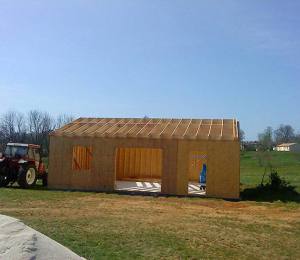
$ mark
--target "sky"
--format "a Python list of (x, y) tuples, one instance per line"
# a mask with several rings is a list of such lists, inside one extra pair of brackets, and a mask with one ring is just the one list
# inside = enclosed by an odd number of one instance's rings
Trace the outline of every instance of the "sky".
[(0, 113), (13, 110), (24, 112), (34, 109), (45, 110), (55, 116), (62, 113), (71, 114), (77, 117), (143, 117), (186, 118), (237, 118), (246, 135), (246, 140), (252, 140), (268, 126), (277, 127), (282, 123), (291, 125), (300, 132), (300, 12), (300, 1), (281, 1), (181, 0), (64, 0), (34, 1), (0, 0)]

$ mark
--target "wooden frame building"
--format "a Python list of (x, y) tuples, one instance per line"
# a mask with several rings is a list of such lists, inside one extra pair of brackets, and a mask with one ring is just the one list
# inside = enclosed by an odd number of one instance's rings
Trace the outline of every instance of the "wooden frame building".
[(116, 180), (159, 180), (161, 184), (161, 193), (173, 195), (188, 195), (188, 181), (198, 181), (200, 172), (204, 162), (207, 166), (206, 195), (211, 197), (234, 198), (239, 198), (240, 188), (240, 164), (239, 122), (234, 119), (168, 119), (146, 118), (80, 118), (50, 134), (50, 147), (48, 184), (50, 188), (59, 189), (93, 190), (98, 191), (114, 191)]

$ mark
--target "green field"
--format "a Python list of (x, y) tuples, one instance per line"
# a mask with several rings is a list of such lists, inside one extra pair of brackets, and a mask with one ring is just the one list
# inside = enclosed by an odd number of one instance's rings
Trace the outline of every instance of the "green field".
[[(270, 156), (270, 160), (272, 165), (278, 172), (278, 173), (293, 185), (296, 186), (297, 191), (300, 192), (300, 153), (278, 152), (269, 152)], [(252, 187), (261, 183), (262, 178), (264, 171), (264, 167), (260, 166), (259, 160), (259, 156), (258, 152), (241, 152), (241, 161), (240, 165), (241, 169), (241, 182), (243, 186), (252, 186)], [(264, 179), (267, 180), (267, 178)]]
[[(299, 259), (300, 253), (300, 204), (298, 200), (276, 201), (272, 202), (268, 200), (259, 202), (243, 200), (235, 202), (218, 199), (138, 196), (85, 192), (46, 191), (40, 187), (32, 190), (24, 190), (17, 188), (6, 188), (0, 189), (0, 213), (16, 217), (22, 220), (27, 224), (65, 245), (77, 253), (89, 259), (214, 259), (222, 258), (245, 259), (255, 258), (272, 259)], [(241, 182), (243, 188), (253, 188), (260, 183), (264, 168), (260, 166), (255, 152), (248, 152), (241, 155)], [(296, 154), (280, 153), (272, 153), (273, 161), (277, 163), (278, 172), (299, 189), (300, 179), (300, 167), (299, 158)]]

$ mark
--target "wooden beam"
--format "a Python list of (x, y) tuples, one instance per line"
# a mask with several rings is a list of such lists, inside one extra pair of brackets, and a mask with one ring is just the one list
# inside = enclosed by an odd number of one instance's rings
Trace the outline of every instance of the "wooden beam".
[(172, 130), (171, 136), (173, 136), (179, 126), (182, 121), (182, 119), (180, 119), (179, 123), (178, 123), (173, 131)]
[(126, 119), (122, 119), (118, 121), (113, 123), (112, 126), (111, 126), (107, 129), (104, 131), (103, 135), (105, 135), (109, 133), (107, 132), (111, 129), (112, 129), (122, 122), (123, 120), (127, 120)]
[(222, 139), (223, 135), (223, 131), (224, 123), (224, 119), (222, 119), (222, 123), (220, 136)]
[(166, 129), (170, 124), (172, 120), (171, 118), (167, 123), (165, 127), (163, 129), (159, 134), (160, 137)]
[(104, 124), (104, 125), (97, 129), (94, 129), (96, 130), (88, 134), (91, 135), (97, 133), (101, 133), (98, 131), (101, 131), (105, 126), (109, 125), (110, 122), (116, 119), (111, 119)]
[(184, 133), (183, 136), (187, 136), (186, 135), (190, 126), (192, 122), (192, 120), (191, 118)]
[(238, 124), (236, 119), (234, 119), (235, 131), (235, 136), (234, 134), (233, 139), (239, 138), (238, 137)]
[(232, 122), (232, 126), (233, 132), (232, 130), (233, 137), (234, 139), (235, 135), (235, 124), (234, 120), (235, 122), (234, 118)]
[(197, 137), (199, 133), (202, 123), (202, 118), (199, 123), (199, 125), (197, 129), (197, 131), (195, 137)]
[(65, 135), (71, 135), (71, 133), (75, 131), (85, 125), (76, 124), (73, 124), (72, 126), (68, 128), (69, 129), (62, 132), (64, 136)]
[(83, 134), (87, 132), (87, 131), (91, 129), (91, 127), (96, 127), (100, 125), (105, 122), (106, 119), (101, 119), (100, 121), (96, 123), (92, 126), (85, 130), (80, 134)]
[(87, 127), (88, 130), (89, 126), (88, 128), (86, 123), (82, 123), (83, 125), (78, 128), (75, 128), (77, 129), (70, 131), (72, 132), (68, 132), (68, 134), (72, 135), (74, 133), (79, 131), (77, 130), (83, 129), (81, 128)]
[(161, 125), (161, 123), (162, 119), (160, 119), (158, 123), (152, 128), (148, 134), (148, 136), (150, 136), (154, 129), (159, 125)]
[(210, 136), (212, 125), (213, 120), (211, 118), (210, 129), (209, 127), (208, 137), (210, 137)]
[(136, 133), (137, 136), (142, 132), (153, 119), (151, 119)]
[(143, 119), (141, 119), (136, 123), (127, 131), (125, 135), (127, 136), (128, 134), (129, 136), (129, 132), (140, 123)]
[(129, 119), (131, 120), (127, 120), (129, 121), (127, 122), (115, 132), (112, 134), (115, 135), (124, 128), (130, 123), (134, 120), (133, 119)]

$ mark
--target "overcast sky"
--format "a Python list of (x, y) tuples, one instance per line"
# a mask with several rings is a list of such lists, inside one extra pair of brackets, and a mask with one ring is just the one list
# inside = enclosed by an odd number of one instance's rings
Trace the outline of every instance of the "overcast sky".
[(281, 123), (290, 124), (300, 131), (300, 1), (252, 1), (150, 0), (119, 0), (94, 0), (34, 1), (0, 0), (0, 93), (1, 111), (39, 109), (53, 114), (66, 113), (76, 116), (99, 117), (144, 117), (205, 118), (237, 118), (245, 132), (247, 139), (253, 139), (267, 126), (277, 127)]

